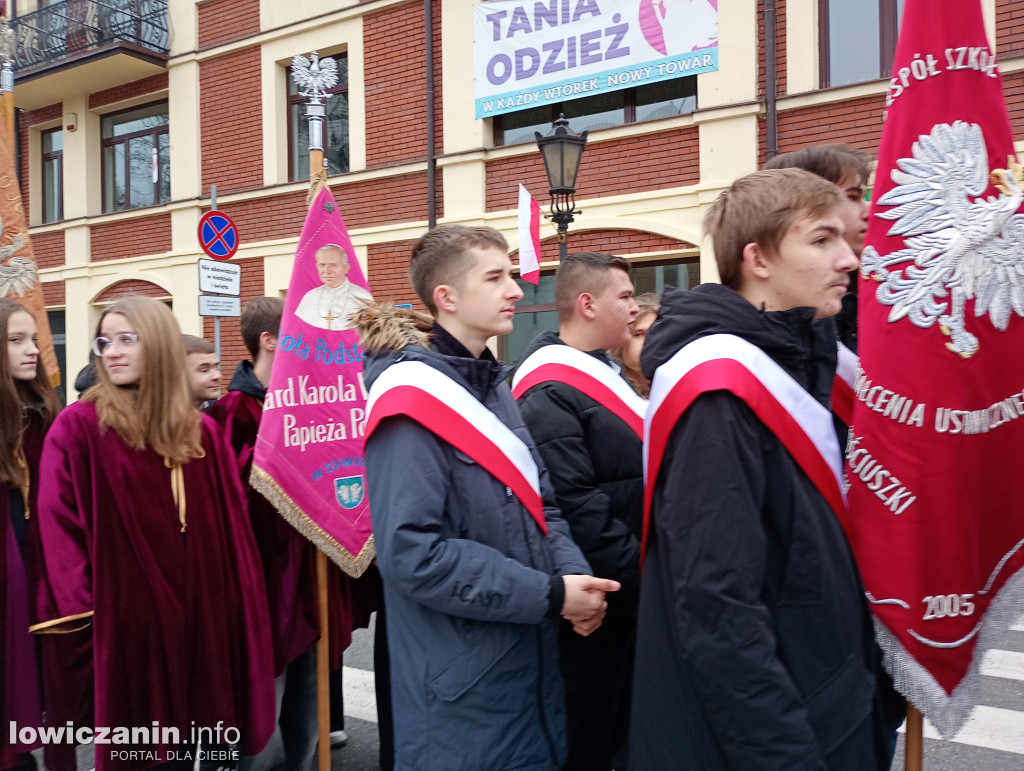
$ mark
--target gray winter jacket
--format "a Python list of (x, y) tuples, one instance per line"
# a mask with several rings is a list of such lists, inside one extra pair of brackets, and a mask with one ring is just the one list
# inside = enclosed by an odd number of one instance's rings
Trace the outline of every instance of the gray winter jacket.
[(590, 573), (589, 566), (573, 542), (555, 504), (548, 477), (505, 381), (509, 370), (491, 357), (474, 359), (453, 337), (436, 325), (427, 348), (425, 331), (410, 314), (381, 306), (362, 313), (360, 330), (366, 351), (365, 376), (368, 388), (391, 365), (400, 360), (425, 362), (463, 385), (529, 445), (539, 468), (549, 534), (545, 535), (514, 495), (484, 468), (409, 417), (386, 418), (366, 441), (365, 457), (378, 565), (384, 582), (394, 710), (396, 770), (558, 769), (565, 757), (563, 696), (557, 660), (556, 619), (561, 607), (560, 582), (552, 576)]

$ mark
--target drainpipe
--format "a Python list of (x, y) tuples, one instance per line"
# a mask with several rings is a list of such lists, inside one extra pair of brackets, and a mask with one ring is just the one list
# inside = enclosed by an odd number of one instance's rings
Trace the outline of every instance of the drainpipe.
[(21, 145), (22, 133), (19, 119), (21, 110), (20, 108), (14, 108), (14, 138), (13, 136), (15, 172), (22, 190), (24, 186), (25, 181), (21, 179), (22, 169), (21, 165), (22, 161)]
[(764, 32), (765, 38), (765, 109), (766, 131), (766, 160), (773, 158), (778, 152), (776, 97), (777, 86), (776, 61), (776, 30), (777, 24), (775, 0), (765, 0)]
[(427, 154), (428, 216), (428, 227), (433, 228), (436, 224), (436, 197), (435, 190), (436, 168), (435, 143), (434, 88), (434, 55), (432, 9), (432, 0), (424, 0), (426, 48), (426, 90)]

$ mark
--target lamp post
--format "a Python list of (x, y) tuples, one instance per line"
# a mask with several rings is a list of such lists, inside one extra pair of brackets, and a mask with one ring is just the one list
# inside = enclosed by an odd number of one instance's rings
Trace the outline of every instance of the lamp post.
[(588, 131), (577, 134), (570, 129), (567, 121), (561, 113), (559, 118), (553, 122), (552, 130), (547, 136), (535, 131), (537, 143), (543, 157), (549, 184), (551, 199), (551, 211), (546, 217), (557, 225), (560, 255), (560, 262), (564, 262), (567, 255), (567, 235), (569, 223), (574, 221), (574, 215), (582, 212), (575, 210), (575, 186), (582, 155), (586, 145)]

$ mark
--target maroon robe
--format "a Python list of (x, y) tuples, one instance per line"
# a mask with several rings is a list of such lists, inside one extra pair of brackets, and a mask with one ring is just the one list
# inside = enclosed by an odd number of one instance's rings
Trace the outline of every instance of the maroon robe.
[[(249, 484), (254, 448), (263, 408), (262, 399), (240, 390), (232, 390), (208, 408), (208, 413), (223, 429), (226, 437), (236, 452), (240, 475), (246, 494), (250, 519), (263, 562), (272, 626), (275, 674), (280, 675), (288, 664), (309, 649), (320, 636), (319, 608), (316, 577), (316, 551), (314, 546), (284, 519), (272, 504)], [(331, 661), (335, 666), (351, 640), (351, 617), (347, 579), (335, 565), (329, 565), (329, 604)]]
[[(69, 721), (76, 725), (94, 726), (93, 711), (92, 628), (86, 619), (78, 629), (72, 624), (60, 634), (31, 635), (26, 626), (25, 633), (36, 640), (43, 686), (44, 726), (63, 727)], [(35, 412), (23, 437), (23, 446), (30, 471), (30, 515), (26, 523), (26, 547), (24, 555), (31, 623), (58, 616), (54, 600), (45, 581), (45, 569), (37, 508), (39, 481), (39, 469), (44, 437), (42, 416)], [(44, 744), (45, 766), (54, 771), (74, 771), (77, 767), (76, 744), (63, 742)]]
[[(20, 726), (38, 727), (42, 725), (42, 698), (35, 639), (28, 631), (31, 603), (25, 558), (19, 550), (15, 533), (11, 525), (11, 495), (20, 497), (22, 493), (8, 483), (0, 483), (0, 729), (0, 769), (10, 768), (25, 760), (25, 753), (40, 745), (38, 741), (28, 745), (10, 742), (9, 726), (13, 720)], [(24, 501), (31, 518), (39, 480), (38, 472), (43, 436), (42, 418), (36, 413), (30, 413), (30, 420), (22, 437), (22, 445), (30, 475), (29, 501)]]
[(25, 745), (18, 742), (11, 744), (8, 728), (12, 722), (34, 728), (42, 725), (41, 690), (38, 674), (35, 643), (28, 631), (29, 615), (28, 591), (23, 562), (10, 521), (10, 507), (11, 487), (6, 483), (0, 483), (0, 729), (0, 769), (13, 768), (28, 758), (24, 755), (40, 745), (38, 741)]
[[(268, 611), (260, 564), (231, 450), (213, 422), (203, 415), (202, 444), (207, 454), (184, 465), (187, 532), (181, 533), (178, 508), (172, 495), (171, 474), (160, 455), (149, 449), (133, 451), (113, 429), (100, 428), (94, 404), (78, 402), (62, 412), (47, 435), (40, 467), (46, 482), (40, 490), (38, 508), (48, 587), (59, 616), (41, 621), (33, 630), (45, 632), (91, 618), (93, 631), (95, 720), (98, 727), (178, 727), (182, 743), (190, 741), (190, 728), (233, 727), (240, 731), (242, 754), (256, 754), (269, 738), (275, 717)], [(112, 760), (109, 752), (129, 746), (96, 745), (96, 769), (145, 768), (155, 760)], [(155, 751), (162, 760), (179, 745), (133, 745), (130, 749)]]

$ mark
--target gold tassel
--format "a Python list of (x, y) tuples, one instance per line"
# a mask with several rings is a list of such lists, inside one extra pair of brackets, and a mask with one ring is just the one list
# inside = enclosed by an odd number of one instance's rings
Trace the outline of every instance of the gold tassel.
[(19, 487), (23, 497), (25, 512), (24, 517), (27, 522), (30, 518), (30, 504), (29, 506), (31, 484), (30, 481), (30, 473), (24, 451), (23, 447), (19, 446), (16, 451), (15, 456), (16, 461), (25, 481)]
[(169, 459), (164, 457), (164, 465), (171, 470), (171, 480), (172, 494), (179, 513), (179, 520), (181, 524), (181, 533), (185, 533), (187, 525), (186, 520), (186, 498), (184, 482), (183, 467), (179, 464), (172, 464)]

